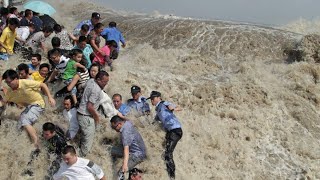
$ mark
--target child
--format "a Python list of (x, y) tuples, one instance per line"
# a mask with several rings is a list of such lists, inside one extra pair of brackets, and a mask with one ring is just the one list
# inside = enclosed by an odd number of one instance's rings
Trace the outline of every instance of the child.
[(39, 54), (32, 54), (31, 59), (31, 64), (28, 64), (29, 68), (29, 74), (31, 74), (38, 71), (40, 66), (41, 60), (41, 55)]
[[(62, 78), (63, 78), (65, 84), (68, 85), (71, 83), (72, 79), (77, 73), (77, 68), (79, 68), (83, 70), (84, 71), (86, 70), (85, 66), (79, 63), (82, 61), (83, 54), (82, 51), (78, 49), (73, 49), (71, 53), (72, 57), (68, 62)], [(76, 87), (73, 87), (71, 91), (72, 97), (76, 105), (77, 102), (77, 99), (76, 94), (77, 90)]]
[(79, 129), (79, 126), (77, 118), (77, 110), (74, 106), (75, 104), (72, 97), (70, 96), (66, 96), (63, 103), (64, 106), (63, 115), (65, 119), (68, 123), (69, 124), (68, 129), (66, 135), (67, 138), (69, 139), (73, 139), (76, 135)]
[(112, 64), (112, 59), (110, 57), (112, 52), (118, 48), (117, 43), (113, 40), (109, 41), (107, 41), (107, 45), (101, 48), (100, 47), (100, 51), (102, 51), (106, 54), (104, 55), (100, 53), (95, 52), (95, 57), (93, 61), (98, 63), (105, 68), (105, 67), (106, 62), (109, 67), (110, 67), (110, 71), (114, 70), (113, 69)]
[(31, 74), (32, 79), (36, 81), (41, 82), (41, 83), (44, 82), (48, 75), (50, 67), (50, 65), (46, 63), (44, 63), (40, 65), (39, 70), (40, 71), (37, 71)]
[(63, 56), (61, 50), (58, 48), (54, 48), (50, 53), (50, 59), (53, 64), (54, 64), (55, 68), (51, 74), (48, 80), (48, 82), (50, 82), (58, 78), (56, 77), (58, 74), (59, 72), (62, 76), (66, 68), (67, 64), (69, 60), (70, 59)]

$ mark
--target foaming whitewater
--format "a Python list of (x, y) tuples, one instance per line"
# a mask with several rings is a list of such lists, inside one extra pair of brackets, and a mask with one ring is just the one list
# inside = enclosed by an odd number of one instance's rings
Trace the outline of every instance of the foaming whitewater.
[[(128, 100), (131, 84), (140, 85), (146, 97), (153, 89), (162, 92), (163, 98), (181, 106), (184, 110), (176, 113), (183, 126), (184, 134), (174, 153), (177, 170), (177, 180), (208, 179), (320, 179), (320, 157), (319, 144), (320, 133), (319, 110), (320, 105), (319, 66), (305, 62), (289, 63), (283, 51), (289, 47), (293, 47), (302, 36), (300, 32), (294, 33), (284, 29), (280, 30), (274, 28), (248, 24), (218, 21), (206, 21), (157, 15), (143, 15), (119, 12), (84, 2), (72, 2), (65, 4), (61, 1), (55, 1), (58, 12), (55, 16), (58, 22), (70, 30), (83, 19), (88, 19), (93, 11), (100, 11), (105, 25), (110, 21), (116, 21), (128, 42), (126, 48), (121, 50), (120, 58), (115, 61), (115, 70), (110, 73), (110, 82), (105, 90), (110, 94), (121, 93)], [(21, 109), (10, 108), (2, 119), (0, 149), (2, 165), (0, 179), (43, 179), (50, 161), (44, 150), (30, 167), (35, 173), (33, 177), (21, 176), (21, 172), (26, 169), (32, 147), (25, 133), (16, 130), (17, 120)], [(150, 117), (131, 117), (145, 141), (148, 151), (148, 159), (138, 166), (145, 171), (144, 179), (168, 179), (164, 162), (161, 158), (164, 151), (163, 144), (165, 134), (158, 125), (153, 123), (154, 108)], [(101, 165), (108, 179), (115, 179), (115, 171), (110, 156), (110, 146), (102, 143), (106, 138), (116, 143), (118, 136), (110, 127), (107, 118), (98, 129), (96, 140), (88, 158)], [(64, 122), (62, 115), (55, 113), (54, 108), (48, 108), (35, 126), (40, 134), (42, 124), (47, 121)], [(17, 58), (10, 66), (17, 64), (22, 60)], [(121, 166), (119, 161), (116, 169)]]

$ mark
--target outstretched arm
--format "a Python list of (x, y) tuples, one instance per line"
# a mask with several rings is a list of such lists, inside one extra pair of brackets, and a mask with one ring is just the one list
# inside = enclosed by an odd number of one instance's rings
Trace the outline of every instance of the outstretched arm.
[(51, 95), (51, 94), (48, 87), (45, 83), (41, 83), (40, 86), (42, 90), (48, 97), (49, 104), (52, 106), (55, 106), (55, 101)]

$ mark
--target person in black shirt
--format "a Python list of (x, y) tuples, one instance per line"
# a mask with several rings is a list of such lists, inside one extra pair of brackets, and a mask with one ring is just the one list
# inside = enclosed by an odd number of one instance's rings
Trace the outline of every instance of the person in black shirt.
[(50, 177), (55, 173), (57, 172), (60, 167), (61, 166), (59, 166), (62, 159), (62, 151), (65, 146), (67, 146), (66, 139), (65, 141), (64, 134), (61, 129), (56, 126), (52, 123), (50, 122), (46, 122), (48, 123), (43, 124), (43, 137), (45, 140), (45, 147), (46, 147), (49, 154), (55, 154), (56, 156), (56, 158), (52, 163), (48, 171), (48, 176)]

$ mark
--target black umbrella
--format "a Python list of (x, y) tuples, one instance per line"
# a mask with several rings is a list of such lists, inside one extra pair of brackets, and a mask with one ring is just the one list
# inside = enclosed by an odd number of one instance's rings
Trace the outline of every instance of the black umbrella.
[(46, 26), (48, 27), (49, 26), (53, 28), (54, 25), (58, 23), (53, 19), (53, 18), (48, 15), (44, 14), (44, 15), (38, 17), (43, 21), (43, 27)]

